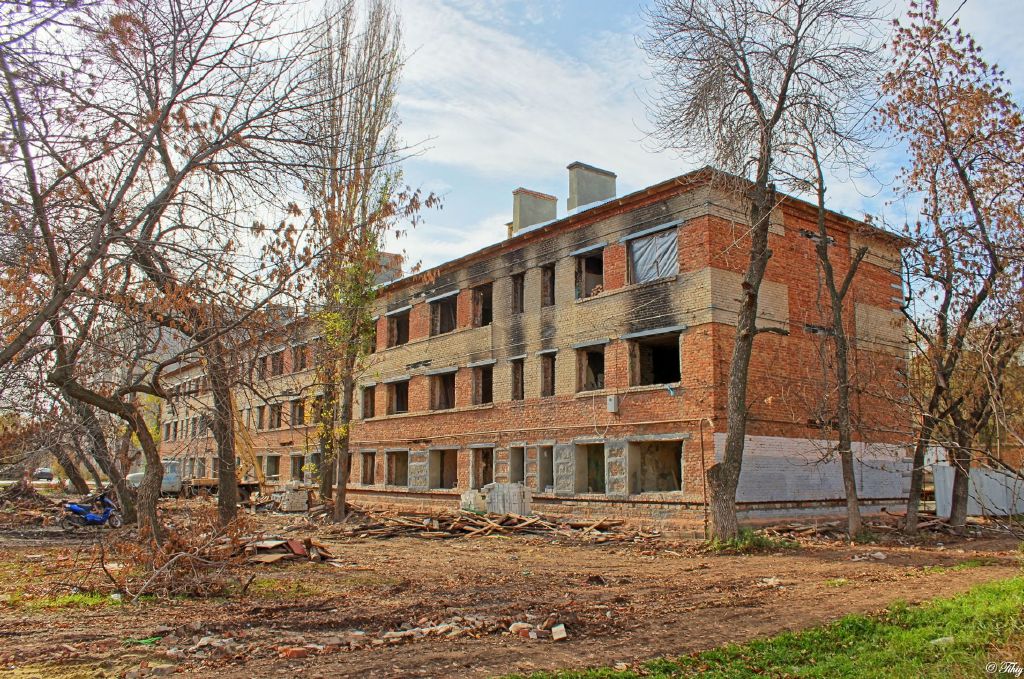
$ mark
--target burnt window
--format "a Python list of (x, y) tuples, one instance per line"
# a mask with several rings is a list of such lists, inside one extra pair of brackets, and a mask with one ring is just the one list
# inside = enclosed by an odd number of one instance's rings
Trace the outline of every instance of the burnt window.
[(449, 450), (430, 450), (428, 457), (428, 481), (430, 489), (456, 489), (458, 478), (458, 450), (451, 449)]
[(430, 376), (431, 406), (431, 410), (443, 410), (455, 408), (455, 372)]
[(271, 404), (269, 410), (269, 428), (274, 429), (282, 427), (282, 403)]
[(679, 269), (677, 231), (673, 228), (650, 235), (633, 239), (628, 242), (628, 263), (630, 283), (644, 283), (677, 274)]
[(305, 420), (305, 402), (301, 399), (297, 399), (290, 402), (290, 424), (294, 427), (304, 426)]
[(632, 341), (630, 349), (631, 355), (631, 386), (679, 383), (681, 378), (680, 355), (680, 333), (673, 332), (638, 338)]
[(388, 413), (393, 414), (404, 413), (408, 412), (409, 406), (409, 380), (395, 382), (388, 384)]
[(602, 344), (593, 346), (577, 349), (577, 391), (586, 391), (603, 389), (605, 384), (605, 348)]
[(361, 406), (362, 418), (365, 419), (373, 418), (375, 415), (375, 386), (367, 386), (362, 388), (361, 399)]
[(390, 451), (385, 453), (386, 469), (386, 485), (408, 487), (408, 451)]
[(410, 314), (409, 309), (401, 312), (388, 316), (388, 347), (393, 347), (405, 344), (409, 341), (409, 320)]
[(510, 360), (511, 368), (511, 400), (516, 401), (523, 401), (525, 396), (524, 381), (524, 370), (525, 360), (521, 358)]
[(598, 250), (587, 254), (578, 256), (576, 260), (576, 299), (584, 299), (599, 294), (604, 291), (603, 282), (603, 250)]
[(457, 303), (458, 295), (452, 295), (443, 299), (437, 300), (430, 303), (431, 319), (431, 336), (438, 335), (454, 331), (457, 323)]
[(556, 353), (548, 353), (541, 356), (541, 397), (553, 396), (555, 393)]
[(474, 327), (483, 327), (491, 325), (493, 318), (493, 285), (489, 283), (474, 288), (472, 292), (473, 306), (473, 323)]
[(364, 452), (361, 456), (361, 485), (374, 485), (375, 481), (376, 454), (373, 452)]
[(307, 345), (302, 344), (292, 348), (292, 368), (293, 372), (304, 371), (307, 367)]
[(284, 368), (284, 351), (282, 350), (271, 355), (271, 376), (277, 376), (283, 374)]
[(541, 307), (553, 306), (555, 303), (555, 265), (553, 263), (540, 267), (541, 275)]
[(489, 404), (493, 402), (493, 366), (491, 365), (477, 367), (473, 369), (473, 403), (478, 405), (483, 404)]
[(525, 273), (514, 274), (511, 278), (512, 290), (512, 303), (511, 314), (517, 314), (522, 313), (525, 308)]

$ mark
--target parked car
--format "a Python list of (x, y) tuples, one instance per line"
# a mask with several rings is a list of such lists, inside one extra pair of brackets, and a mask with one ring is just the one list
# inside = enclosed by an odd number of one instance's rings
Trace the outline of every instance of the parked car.
[(51, 481), (54, 479), (54, 475), (52, 469), (48, 467), (40, 467), (33, 472), (32, 477), (35, 480), (42, 480)]
[[(161, 486), (161, 495), (177, 495), (182, 492), (183, 484), (180, 468), (180, 461), (174, 460), (163, 461), (164, 471)], [(138, 488), (142, 483), (144, 476), (144, 472), (136, 472), (126, 475), (126, 482), (134, 488)]]

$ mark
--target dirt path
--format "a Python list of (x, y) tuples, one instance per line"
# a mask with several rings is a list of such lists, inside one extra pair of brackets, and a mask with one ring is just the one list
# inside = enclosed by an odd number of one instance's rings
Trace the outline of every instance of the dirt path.
[[(248, 678), (300, 672), (305, 677), (491, 676), (520, 671), (631, 663), (810, 626), (848, 613), (877, 610), (898, 599), (914, 602), (961, 592), (980, 582), (1018, 575), (1016, 544), (1008, 540), (975, 540), (925, 547), (892, 545), (814, 546), (770, 555), (732, 556), (699, 553), (694, 543), (594, 545), (560, 544), (547, 539), (502, 537), (439, 542), (413, 538), (335, 542), (344, 567), (307, 563), (252, 567), (257, 576), (245, 597), (217, 601), (197, 600), (77, 609), (32, 607), (30, 598), (0, 606), (0, 675), (23, 677), (117, 676), (145, 661), (207, 676)], [(26, 544), (20, 535), (13, 546), (0, 537), (0, 568), (6, 582), (13, 573), (38, 581), (65, 578), (54, 564), (67, 564), (75, 546), (62, 551), (50, 544)], [(357, 651), (333, 649), (355, 629), (374, 639), (391, 630), (469, 620), (480, 628), (463, 636), (388, 640)], [(553, 615), (568, 628), (569, 640), (526, 639), (497, 631), (518, 620), (538, 623)], [(327, 647), (299, 660), (280, 657), (282, 648), (301, 648), (308, 644)], [(126, 639), (170, 637), (154, 647), (125, 645)]]

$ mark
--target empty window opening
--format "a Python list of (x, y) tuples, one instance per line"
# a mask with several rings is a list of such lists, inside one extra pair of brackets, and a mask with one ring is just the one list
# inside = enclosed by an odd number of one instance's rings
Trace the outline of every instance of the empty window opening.
[(680, 333), (670, 333), (668, 334), (641, 338), (634, 341), (631, 348), (632, 358), (632, 385), (652, 385), (678, 383), (681, 378), (680, 355)]
[(271, 355), (271, 373), (274, 377), (283, 374), (284, 366), (284, 351), (282, 350)]
[(305, 403), (302, 399), (292, 400), (290, 407), (290, 422), (293, 427), (303, 426), (305, 422)]
[(361, 399), (361, 410), (362, 418), (365, 419), (373, 418), (375, 415), (375, 386), (367, 386), (362, 388)]
[(647, 236), (630, 240), (628, 244), (628, 259), (630, 283), (644, 283), (677, 274), (679, 269), (677, 231), (673, 228)]
[(307, 367), (307, 345), (302, 344), (292, 348), (292, 358), (293, 372), (305, 370)]
[(474, 463), (472, 488), (480, 488), (494, 482), (494, 456), (492, 448), (473, 449), (473, 459)]
[(525, 483), (525, 449), (522, 447), (511, 447), (509, 450), (509, 481), (515, 483)]
[(474, 404), (489, 404), (493, 402), (493, 366), (488, 365), (475, 368), (473, 374), (474, 400)]
[(541, 356), (541, 397), (553, 396), (555, 393), (555, 388), (556, 354), (550, 353)]
[(541, 306), (544, 307), (555, 305), (555, 264), (549, 264), (540, 267), (541, 275)]
[(512, 306), (511, 313), (516, 314), (522, 313), (525, 308), (525, 273), (514, 274), (511, 278), (512, 290)]
[(303, 470), (304, 464), (304, 457), (301, 455), (292, 455), (290, 462), (290, 478), (294, 481), (302, 481), (304, 474)]
[(371, 321), (370, 327), (368, 329), (367, 335), (368, 353), (372, 354), (377, 352), (377, 337), (378, 339), (377, 319)]
[(269, 428), (274, 429), (282, 427), (282, 412), (283, 408), (281, 403), (271, 404), (269, 408)]
[(576, 299), (584, 299), (599, 294), (604, 291), (603, 282), (603, 250), (576, 257)]
[(458, 477), (458, 450), (431, 450), (428, 457), (428, 472), (430, 489), (452, 489), (456, 488)]
[[(280, 456), (276, 455), (272, 455), (266, 457), (266, 478), (269, 480), (279, 480), (280, 476)], [(201, 466), (205, 468), (205, 460), (201, 460)], [(205, 469), (203, 469), (203, 473), (205, 476)]]
[(683, 443), (679, 441), (658, 441), (656, 442), (634, 442), (629, 444), (629, 493), (670, 492), (682, 490)]
[(577, 350), (578, 364), (578, 370), (577, 391), (585, 391), (603, 389), (605, 384), (605, 357), (604, 346), (593, 346)]
[(493, 318), (493, 285), (489, 283), (477, 287), (473, 289), (473, 323), (474, 327), (482, 327), (491, 325)]
[(206, 462), (207, 462), (205, 457), (197, 458), (197, 468), (196, 472), (198, 477), (205, 478), (206, 476)]
[(553, 464), (554, 452), (553, 446), (545, 446), (538, 447), (538, 476), (537, 489), (541, 492), (552, 492), (554, 485), (554, 466)]
[(388, 485), (408, 487), (408, 451), (391, 451), (386, 453), (386, 482)]
[(361, 455), (361, 485), (374, 485), (375, 481), (376, 454), (373, 452), (363, 452)]
[(605, 453), (603, 444), (576, 444), (575, 474), (575, 493), (605, 493)]
[(394, 382), (388, 385), (388, 414), (406, 413), (409, 409), (409, 380)]
[(256, 409), (256, 430), (263, 430), (265, 427), (265, 406), (259, 405)]
[(439, 300), (430, 303), (431, 317), (431, 335), (438, 335), (450, 332), (456, 330), (457, 316), (457, 303), (458, 295), (452, 295), (452, 296)]
[(431, 410), (443, 410), (455, 408), (455, 372), (431, 376), (430, 380), (431, 386)]
[(410, 312), (407, 310), (403, 312), (388, 316), (388, 347), (393, 347), (406, 344), (409, 340), (409, 324)]
[(515, 359), (511, 361), (511, 400), (516, 401), (520, 401), (524, 400), (525, 391), (524, 386), (524, 359)]

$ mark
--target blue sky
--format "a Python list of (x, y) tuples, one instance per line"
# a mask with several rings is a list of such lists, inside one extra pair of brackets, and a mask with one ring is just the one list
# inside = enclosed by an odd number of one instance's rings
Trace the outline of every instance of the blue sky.
[[(559, 196), (559, 217), (564, 215), (567, 190), (566, 164), (578, 160), (617, 172), (620, 195), (695, 168), (700, 162), (654, 151), (645, 137), (649, 129), (641, 96), (652, 87), (644, 57), (634, 38), (644, 28), (641, 7), (647, 3), (625, 0), (399, 0), (408, 58), (398, 99), (403, 136), (417, 151), (404, 165), (407, 183), (443, 195), (443, 209), (426, 212), (422, 223), (389, 249), (406, 251), (409, 260), (429, 267), (503, 239), (511, 213), (511, 191), (520, 186)], [(1019, 99), (1024, 87), (1024, 54), (1018, 33), (1024, 25), (1024, 0), (968, 0), (958, 16), (963, 27), (980, 42), (987, 58), (1004, 68)], [(893, 205), (889, 179), (902, 158), (891, 148), (872, 159), (883, 181), (840, 182), (830, 187), (831, 207), (854, 216), (883, 212), (889, 221), (899, 222), (906, 213), (901, 201)], [(948, 17), (960, 0), (943, 0), (939, 10)]]

